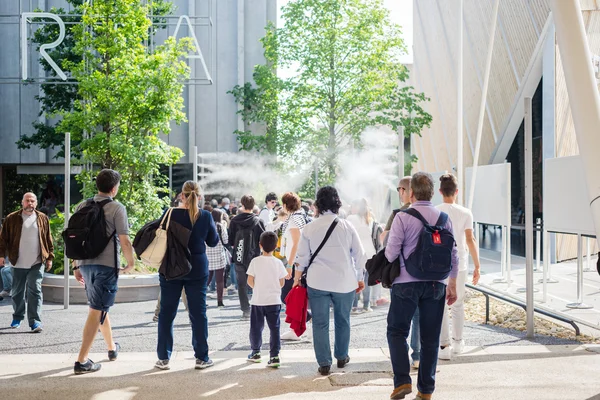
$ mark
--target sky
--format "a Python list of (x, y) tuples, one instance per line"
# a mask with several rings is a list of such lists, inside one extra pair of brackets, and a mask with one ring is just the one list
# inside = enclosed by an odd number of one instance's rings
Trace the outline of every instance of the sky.
[[(413, 0), (383, 0), (385, 6), (390, 10), (390, 14), (392, 21), (402, 26), (403, 30), (403, 35), (408, 54), (409, 55), (404, 56), (403, 63), (412, 63), (413, 27)], [(286, 4), (290, 0), (278, 0), (278, 6), (280, 7)], [(278, 21), (279, 26), (283, 26), (283, 21)]]

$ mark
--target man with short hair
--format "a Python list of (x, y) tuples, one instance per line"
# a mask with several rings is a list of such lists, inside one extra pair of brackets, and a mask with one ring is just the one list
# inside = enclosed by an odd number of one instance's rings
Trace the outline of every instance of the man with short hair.
[(226, 197), (224, 197), (221, 201), (221, 210), (225, 212), (227, 215), (231, 215), (230, 206), (230, 199)]
[[(401, 206), (401, 208), (393, 210), (383, 231), (380, 236), (380, 239), (384, 247), (387, 246), (388, 239), (390, 230), (395, 217), (398, 212), (408, 209), (411, 205), (410, 192), (411, 176), (406, 176), (400, 179), (397, 189)], [(420, 347), (419, 311), (417, 307), (415, 311), (411, 324), (411, 335), (410, 346), (412, 350), (411, 359), (412, 357), (411, 367), (414, 369), (418, 369), (420, 364)]]
[[(392, 289), (392, 299), (388, 315), (387, 335), (394, 376), (394, 390), (391, 395), (390, 399), (404, 399), (406, 395), (412, 392), (412, 385), (408, 352), (407, 339), (413, 314), (418, 306), (420, 312), (421, 350), (421, 357), (418, 375), (418, 400), (430, 400), (435, 387), (435, 378), (445, 298), (451, 306), (456, 300), (456, 280), (458, 273), (458, 256), (456, 246), (452, 248), (450, 265), (445, 267), (451, 268), (448, 279), (437, 281), (427, 281), (413, 277), (406, 268), (406, 262), (414, 252), (418, 250), (418, 244), (424, 225), (418, 218), (406, 212), (399, 212), (394, 219), (390, 232), (385, 254), (388, 261), (400, 260), (401, 272), (394, 281)], [(442, 213), (432, 205), (434, 185), (431, 175), (423, 172), (418, 172), (411, 178), (410, 195), (411, 209), (415, 210), (431, 225), (435, 225)], [(452, 232), (452, 222), (448, 219), (443, 229)]]
[[(459, 260), (459, 270), (457, 280), (457, 299), (449, 311), (449, 307), (445, 307), (440, 342), (441, 348), (438, 357), (443, 360), (450, 360), (453, 354), (459, 354), (463, 352), (464, 346), (463, 334), (465, 314), (464, 309), (465, 286), (468, 273), (468, 258), (470, 253), (474, 263), (473, 284), (477, 285), (480, 274), (480, 264), (478, 246), (473, 232), (473, 216), (470, 210), (456, 203), (456, 197), (458, 193), (458, 182), (456, 177), (449, 173), (440, 176), (440, 192), (443, 198), (443, 203), (437, 206), (439, 210), (448, 214), (453, 225)], [(450, 311), (452, 316), (452, 346), (450, 346), (451, 337), (450, 332)]]
[(247, 271), (251, 260), (260, 254), (259, 240), (261, 235), (265, 230), (265, 226), (262, 220), (253, 213), (255, 202), (254, 198), (250, 195), (244, 195), (241, 200), (243, 208), (238, 215), (231, 219), (228, 233), (229, 233), (228, 244), (233, 247), (232, 257), (232, 261), (235, 265), (235, 269), (238, 286), (238, 294), (242, 313), (242, 320), (250, 320), (250, 307), (248, 295), (247, 276)]
[(274, 209), (277, 204), (278, 196), (273, 192), (271, 192), (266, 195), (265, 200), (265, 205), (262, 209), (259, 214), (259, 218), (262, 220), (265, 225), (271, 224), (274, 220), (276, 216)]
[[(123, 205), (113, 200), (119, 190), (121, 178), (119, 172), (109, 169), (104, 169), (96, 176), (96, 185), (98, 192), (93, 198), (93, 202), (102, 202), (108, 200), (103, 208), (106, 224), (107, 235), (113, 237), (104, 249), (96, 258), (77, 261), (73, 270), (75, 277), (80, 283), (84, 284), (89, 305), (88, 316), (83, 331), (83, 338), (78, 358), (74, 366), (74, 374), (84, 374), (98, 371), (101, 367), (100, 363), (95, 363), (87, 357), (98, 331), (100, 329), (108, 350), (108, 359), (112, 361), (116, 360), (120, 349), (119, 344), (113, 341), (111, 325), (108, 313), (109, 309), (114, 303), (118, 287), (118, 278), (119, 272), (127, 273), (134, 268), (134, 260), (133, 249), (129, 236), (129, 227), (126, 209)], [(119, 244), (127, 261), (127, 267), (121, 270), (118, 252)], [(77, 211), (84, 207), (87, 202), (83, 202), (78, 206)]]
[[(37, 198), (35, 194), (28, 192), (22, 198), (22, 209), (8, 215), (5, 220), (0, 233), (0, 265), (5, 265), (5, 258), (6, 254), (13, 267), (12, 272), (13, 276), (12, 295), (14, 313), (11, 327), (15, 329), (20, 327), (21, 322), (25, 317), (26, 310), (27, 312), (28, 323), (33, 333), (42, 332), (41, 311), (43, 299), (42, 294), (42, 283), (45, 263), (47, 272), (51, 269), (54, 256), (53, 242), (47, 216), (37, 210)], [(27, 299), (27, 307), (25, 303)]]
[(380, 236), (381, 243), (386, 246), (388, 237), (392, 224), (397, 213), (410, 207), (411, 204), (409, 190), (410, 190), (411, 176), (406, 176), (401, 178), (398, 185), (397, 190), (399, 197), (401, 208), (393, 210), (389, 218), (383, 231)]

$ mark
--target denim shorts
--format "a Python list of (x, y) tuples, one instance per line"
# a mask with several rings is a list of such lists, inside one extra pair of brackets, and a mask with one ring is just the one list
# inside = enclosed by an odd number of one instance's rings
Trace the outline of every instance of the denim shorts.
[(118, 290), (118, 275), (113, 267), (97, 265), (82, 265), (80, 270), (85, 282), (85, 288), (89, 305), (91, 309), (108, 312), (110, 307), (114, 305), (116, 294)]

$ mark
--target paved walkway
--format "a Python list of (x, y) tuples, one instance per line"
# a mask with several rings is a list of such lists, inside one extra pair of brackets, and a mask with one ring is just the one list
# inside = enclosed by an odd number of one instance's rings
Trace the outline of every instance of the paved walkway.
[[(107, 362), (105, 353), (93, 354), (92, 358), (103, 361), (103, 368), (96, 374), (77, 376), (72, 375), (73, 354), (15, 355), (0, 355), (0, 385), (3, 398), (32, 400), (75, 399), (107, 400), (150, 399), (332, 399), (387, 399), (392, 389), (391, 368), (386, 349), (359, 349), (350, 351), (351, 363), (342, 371), (335, 369), (330, 377), (317, 376), (312, 350), (287, 350), (282, 352), (282, 367), (277, 370), (267, 369), (264, 364), (248, 364), (245, 360), (246, 352), (224, 351), (211, 353), (216, 365), (204, 371), (193, 370), (193, 354), (189, 352), (175, 353), (171, 371), (154, 370), (155, 353), (122, 353), (117, 362)], [(600, 381), (597, 374), (600, 369), (600, 355), (580, 346), (530, 346), (469, 347), (465, 354), (452, 361), (438, 364), (438, 380), (435, 398), (448, 400), (481, 399), (491, 400), (520, 399), (556, 399), (567, 400), (600, 399)], [(412, 399), (416, 396), (416, 391), (406, 399)]]

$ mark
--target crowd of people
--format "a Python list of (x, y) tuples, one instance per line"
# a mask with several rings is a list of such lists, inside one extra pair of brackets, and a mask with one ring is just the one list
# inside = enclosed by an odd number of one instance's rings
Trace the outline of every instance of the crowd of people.
[[(392, 211), (385, 226), (380, 225), (364, 197), (344, 205), (335, 187), (320, 187), (315, 200), (302, 201), (295, 192), (267, 194), (261, 209), (249, 193), (233, 203), (228, 199), (204, 201), (198, 182), (187, 180), (169, 210), (155, 224), (159, 230), (168, 216), (169, 247), (178, 240), (183, 243), (185, 254), (168, 248), (160, 271), (160, 294), (154, 319), (158, 324), (156, 369), (169, 369), (173, 345), (173, 323), (182, 297), (189, 316), (197, 370), (213, 366), (209, 354), (208, 337), (207, 298), (216, 298), (218, 308), (224, 306), (224, 296), (237, 294), (242, 320), (250, 321), (248, 362), (261, 362), (262, 334), (266, 320), (270, 333), (269, 367), (280, 367), (281, 340), (300, 340), (299, 331), (290, 327), (281, 335), (281, 317), (286, 310), (288, 295), (298, 286), (306, 287), (308, 298), (305, 339), (312, 340), (319, 374), (329, 375), (335, 358), (337, 368), (344, 368), (350, 361), (351, 315), (371, 311), (373, 307), (388, 305), (387, 334), (394, 377), (394, 388), (390, 399), (402, 399), (412, 391), (411, 368), (418, 369), (417, 399), (430, 399), (434, 390), (437, 359), (448, 359), (463, 351), (464, 299), (469, 253), (474, 262), (473, 284), (479, 280), (479, 261), (471, 211), (456, 204), (457, 180), (451, 173), (442, 176), (438, 187), (444, 202), (436, 207), (431, 202), (436, 185), (430, 174), (420, 172), (400, 180), (397, 189), (402, 208)], [(79, 354), (74, 366), (74, 374), (97, 372), (102, 367), (88, 358), (90, 349), (99, 329), (107, 346), (109, 361), (117, 360), (121, 346), (114, 341), (108, 311), (115, 301), (119, 274), (134, 269), (135, 257), (125, 206), (114, 200), (119, 190), (120, 174), (105, 168), (96, 177), (97, 195), (79, 205), (75, 214), (89, 212), (95, 205), (101, 210), (108, 241), (94, 258), (75, 260), (72, 266), (75, 278), (85, 286), (89, 307)], [(33, 332), (43, 331), (41, 312), (42, 305), (41, 284), (44, 269), (50, 269), (54, 255), (53, 242), (46, 215), (36, 210), (37, 200), (33, 193), (25, 193), (21, 210), (7, 216), (0, 232), (0, 250), (4, 290), (0, 295), (12, 295), (14, 311), (11, 327), (17, 329), (25, 318)], [(439, 240), (438, 230), (448, 232), (453, 239), (446, 275), (431, 280), (409, 270), (417, 253), (428, 250), (422, 243), (423, 230), (434, 225), (433, 243)], [(398, 260), (401, 270), (389, 290), (390, 301), (380, 284), (368, 285), (367, 261), (382, 251), (390, 264)], [(174, 278), (162, 269), (165, 264), (167, 268), (178, 263), (188, 268), (185, 274)], [(334, 320), (335, 344), (332, 358), (329, 333), (331, 312)], [(410, 357), (407, 339), (410, 332), (412, 353)], [(120, 252), (126, 260), (126, 267), (121, 267)], [(213, 284), (214, 296), (208, 293)]]

